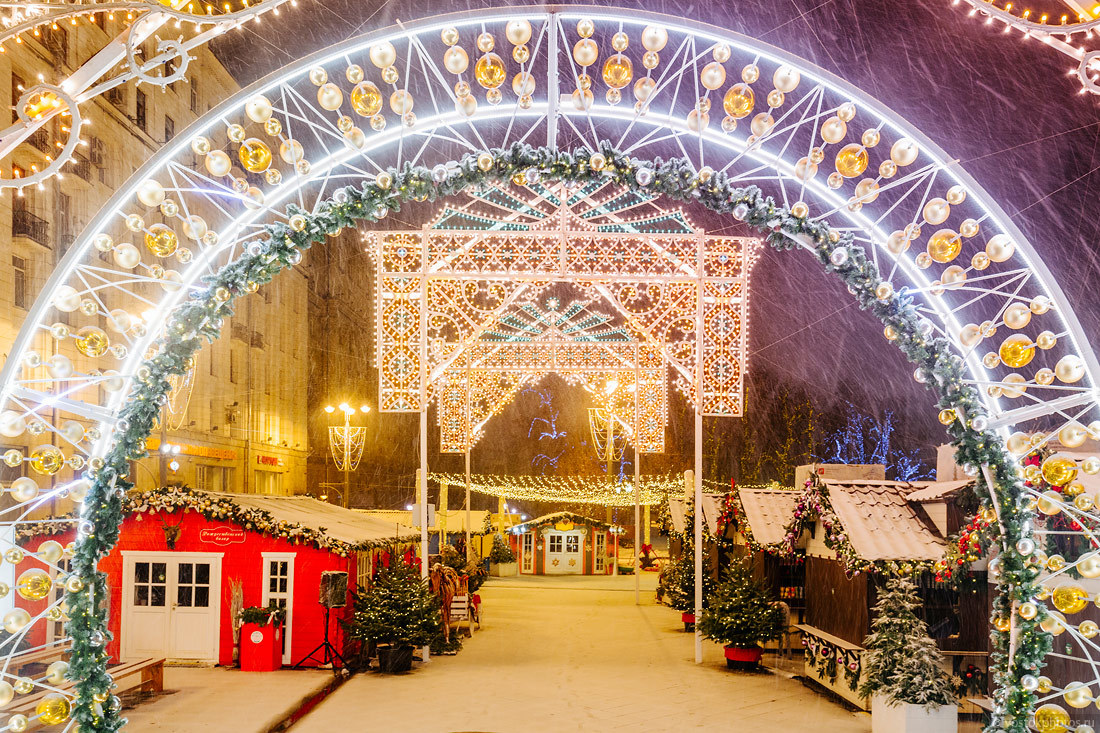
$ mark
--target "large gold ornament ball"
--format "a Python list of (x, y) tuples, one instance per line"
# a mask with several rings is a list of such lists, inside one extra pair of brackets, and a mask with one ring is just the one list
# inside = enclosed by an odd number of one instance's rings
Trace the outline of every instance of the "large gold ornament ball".
[(658, 52), (664, 49), (668, 40), (668, 34), (666, 29), (658, 26), (647, 26), (642, 32), (641, 38), (643, 47), (648, 51), (653, 52)]
[(1020, 604), (1017, 610), (1020, 617), (1025, 620), (1033, 620), (1038, 614), (1038, 608), (1035, 603), (1028, 602)]
[(1091, 595), (1080, 586), (1075, 584), (1061, 585), (1052, 592), (1052, 602), (1059, 611), (1065, 614), (1075, 614), (1087, 608)]
[(1070, 483), (1077, 477), (1078, 471), (1076, 463), (1072, 457), (1062, 454), (1056, 454), (1046, 458), (1043, 462), (1041, 468), (1042, 477), (1049, 484), (1053, 486), (1064, 486)]
[(1023, 329), (1030, 323), (1032, 316), (1032, 312), (1026, 303), (1015, 302), (1007, 307), (1004, 314), (1004, 321), (1006, 326), (1013, 329)]
[(480, 153), (477, 158), (477, 164), (479, 169), (485, 172), (487, 172), (492, 169), (494, 162), (492, 155), (485, 153)]
[(1063, 698), (1068, 705), (1075, 708), (1082, 708), (1086, 707), (1092, 703), (1093, 699), (1089, 686), (1082, 682), (1078, 681), (1068, 682), (1063, 691)]
[(589, 66), (595, 63), (598, 58), (598, 47), (594, 40), (587, 38), (583, 38), (577, 41), (573, 48), (573, 57), (577, 64), (583, 67)]
[(489, 52), (483, 55), (476, 63), (474, 74), (476, 80), (484, 89), (495, 89), (501, 86), (506, 80), (506, 70), (502, 60), (497, 54)]
[(955, 259), (961, 251), (961, 240), (958, 234), (950, 229), (940, 229), (931, 236), (927, 244), (927, 252), (933, 261), (945, 264)]
[(145, 246), (150, 252), (159, 257), (168, 257), (175, 253), (178, 247), (178, 238), (175, 232), (166, 225), (160, 223), (152, 225), (145, 233), (144, 238)]
[(1100, 577), (1100, 553), (1095, 551), (1083, 555), (1078, 561), (1076, 565), (1078, 572), (1085, 578), (1092, 579)]
[(400, 115), (404, 115), (412, 111), (414, 104), (414, 100), (411, 94), (406, 90), (400, 89), (393, 92), (390, 96), (389, 102), (391, 110), (396, 114)]
[(506, 26), (505, 33), (507, 40), (513, 45), (519, 45), (526, 44), (532, 36), (532, 28), (529, 21), (521, 19), (509, 21)]
[(1066, 630), (1065, 619), (1060, 612), (1047, 610), (1047, 614), (1040, 623), (1040, 629), (1055, 636), (1061, 635)]
[(393, 45), (388, 42), (381, 42), (371, 47), (369, 51), (369, 57), (373, 65), (380, 69), (384, 69), (393, 65), (396, 60), (396, 51)]
[(1100, 631), (1100, 626), (1095, 621), (1089, 620), (1085, 620), (1080, 623), (1078, 627), (1079, 632), (1085, 639), (1093, 639)]
[(998, 234), (990, 238), (986, 245), (986, 252), (993, 262), (1004, 262), (1011, 258), (1014, 254), (1015, 244), (1006, 234)]
[(933, 198), (926, 203), (922, 210), (922, 214), (925, 220), (930, 224), (937, 225), (941, 224), (949, 218), (950, 214), (950, 205), (945, 199), (939, 198)]
[(245, 105), (245, 113), (253, 122), (260, 123), (264, 123), (271, 117), (273, 112), (272, 103), (264, 95), (256, 95), (248, 100)]
[(891, 161), (898, 166), (906, 166), (912, 164), (917, 158), (919, 154), (919, 147), (915, 141), (907, 138), (902, 138), (895, 142), (891, 148), (890, 155)]
[(1041, 494), (1038, 501), (1037, 506), (1038, 511), (1045, 515), (1052, 516), (1059, 513), (1062, 508), (1062, 495), (1058, 492), (1049, 489)]
[(257, 138), (250, 138), (241, 143), (238, 153), (241, 165), (250, 172), (258, 173), (267, 170), (272, 161), (272, 152), (266, 143)]
[(835, 162), (837, 171), (846, 178), (858, 177), (867, 169), (869, 157), (866, 149), (857, 143), (853, 143), (845, 146), (838, 151)]
[(16, 590), (19, 596), (29, 601), (40, 601), (48, 597), (53, 583), (48, 573), (43, 568), (34, 568), (21, 573), (16, 582)]
[(1022, 334), (1013, 334), (1004, 340), (998, 350), (998, 355), (1001, 361), (1006, 365), (1013, 368), (1021, 368), (1031, 362), (1035, 354), (1035, 347), (1030, 338)]
[(520, 71), (513, 78), (512, 85), (512, 89), (516, 96), (521, 97), (533, 94), (535, 90), (535, 79), (533, 74), (528, 71)]
[(622, 89), (629, 85), (632, 80), (632, 64), (629, 58), (620, 53), (611, 56), (605, 61), (602, 72), (602, 77), (606, 85), (613, 89)]
[[(382, 94), (376, 85), (368, 81), (363, 81), (356, 85), (351, 92), (351, 104), (353, 109), (358, 115), (369, 118), (381, 111), (383, 100)], [(465, 52), (461, 51), (464, 59)], [(453, 47), (448, 53), (455, 50)]]
[(947, 408), (949, 409), (943, 409), (939, 412), (938, 417), (939, 422), (944, 425), (949, 425), (956, 420), (956, 413), (954, 409)]
[(1054, 371), (1059, 380), (1068, 384), (1075, 383), (1081, 380), (1085, 374), (1085, 366), (1083, 360), (1077, 355), (1071, 354), (1062, 357), (1055, 366)]
[(330, 111), (335, 111), (341, 106), (343, 99), (343, 94), (341, 89), (336, 85), (332, 83), (327, 83), (318, 88), (317, 96), (318, 104), (324, 109)]
[(455, 45), (448, 49), (444, 55), (444, 66), (448, 72), (455, 74), (461, 74), (467, 70), (469, 62), (469, 58), (467, 52), (460, 46)]
[(785, 94), (794, 91), (797, 87), (800, 81), (800, 73), (794, 68), (788, 65), (782, 65), (776, 69), (773, 75), (773, 84), (775, 89)]
[(49, 693), (36, 705), (36, 713), (40, 722), (46, 725), (57, 725), (65, 722), (70, 717), (71, 707), (68, 698), (59, 693)]
[(726, 77), (726, 72), (722, 64), (715, 61), (713, 61), (704, 66), (700, 73), (700, 81), (705, 88), (711, 91), (717, 90), (724, 84)]
[(212, 150), (205, 158), (204, 164), (208, 172), (215, 177), (222, 177), (228, 175), (232, 167), (232, 162), (228, 154), (221, 150)]
[(820, 134), (823, 140), (828, 143), (832, 144), (840, 142), (845, 136), (847, 132), (847, 124), (836, 115), (825, 120), (821, 127)]
[(2, 619), (2, 627), (10, 634), (17, 634), (23, 629), (31, 623), (32, 619), (28, 611), (21, 608), (15, 608), (5, 613)]
[(732, 86), (725, 94), (723, 100), (723, 107), (727, 115), (739, 119), (746, 117), (751, 113), (754, 107), (754, 93), (748, 85), (743, 83), (739, 83)]

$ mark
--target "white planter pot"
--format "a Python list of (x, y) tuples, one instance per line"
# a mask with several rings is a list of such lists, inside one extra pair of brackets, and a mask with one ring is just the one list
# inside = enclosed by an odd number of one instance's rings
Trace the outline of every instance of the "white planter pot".
[(490, 575), (498, 577), (510, 577), (518, 575), (518, 564), (514, 562), (510, 563), (491, 563), (490, 568)]
[(893, 706), (886, 704), (885, 698), (873, 695), (871, 708), (872, 716), (872, 733), (958, 733), (958, 705), (948, 705), (928, 710), (919, 705), (905, 704)]

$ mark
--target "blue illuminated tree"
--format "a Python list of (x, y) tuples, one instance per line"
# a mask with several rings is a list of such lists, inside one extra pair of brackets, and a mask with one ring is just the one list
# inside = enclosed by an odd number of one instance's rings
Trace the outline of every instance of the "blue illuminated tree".
[(917, 450), (904, 451), (897, 448), (893, 441), (895, 430), (893, 411), (886, 411), (881, 420), (858, 412), (853, 406), (849, 405), (843, 423), (823, 438), (821, 453), (815, 453), (814, 460), (821, 463), (860, 464), (880, 464), (886, 467), (887, 478), (900, 481), (914, 481), (932, 478), (933, 474), (920, 459)]

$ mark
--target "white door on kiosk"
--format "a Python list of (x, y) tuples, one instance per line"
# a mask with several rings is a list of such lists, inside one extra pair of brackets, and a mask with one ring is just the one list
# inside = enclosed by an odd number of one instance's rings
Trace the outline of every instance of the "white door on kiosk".
[(584, 570), (584, 558), (582, 553), (583, 541), (583, 533), (578, 531), (563, 532), (555, 530), (546, 533), (545, 574), (582, 574)]
[(158, 553), (124, 552), (123, 604), (121, 656), (125, 661), (152, 657), (213, 662), (218, 661), (218, 638), (220, 614), (221, 553)]

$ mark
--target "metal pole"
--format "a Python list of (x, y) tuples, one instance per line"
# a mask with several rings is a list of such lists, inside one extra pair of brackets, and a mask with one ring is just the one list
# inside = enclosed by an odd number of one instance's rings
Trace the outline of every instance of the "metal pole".
[[(640, 468), (639, 464), (640, 454), (636, 444), (634, 450), (635, 465), (634, 476), (634, 550), (635, 604), (640, 606), (640, 498), (640, 490), (639, 486), (640, 474)], [(638, 425), (635, 421), (635, 441), (637, 441)]]
[[(421, 240), (422, 245), (421, 258), (419, 330), (420, 342), (419, 365), (420, 450), (419, 493), (421, 538), (421, 575), (426, 581), (429, 573), (428, 562), (429, 547), (428, 542), (427, 479), (428, 473), (428, 459), (427, 442), (428, 430), (427, 377), (428, 361), (427, 342), (428, 334), (427, 261), (428, 255), (426, 234), (422, 233)], [(430, 651), (428, 646), (423, 646), (422, 651), (422, 660), (429, 661)]]
[(695, 591), (695, 660), (697, 664), (703, 662), (703, 650), (700, 624), (703, 602), (703, 562), (702, 529), (703, 518), (702, 495), (703, 387), (702, 373), (703, 369), (702, 343), (703, 339), (703, 263), (702, 240), (698, 242), (697, 267), (697, 292), (695, 336), (696, 340), (694, 433), (694, 561)]
[(344, 481), (343, 504), (343, 508), (349, 508), (350, 482), (350, 461), (351, 445), (350, 422), (350, 414), (345, 411), (344, 457)]
[[(607, 471), (610, 491), (614, 489), (613, 458), (614, 422), (614, 414), (612, 408), (614, 399), (613, 394), (608, 396), (607, 418), (608, 428), (607, 426), (606, 449)], [(612, 576), (618, 576), (618, 532), (615, 535), (615, 550)], [(610, 525), (612, 518), (612, 511), (611, 507), (606, 507), (607, 518)]]
[(465, 453), (465, 533), (466, 555), (468, 563), (472, 558), (471, 535), (470, 477), (471, 473), (470, 462), (471, 458), (470, 451), (470, 446), (467, 441)]

